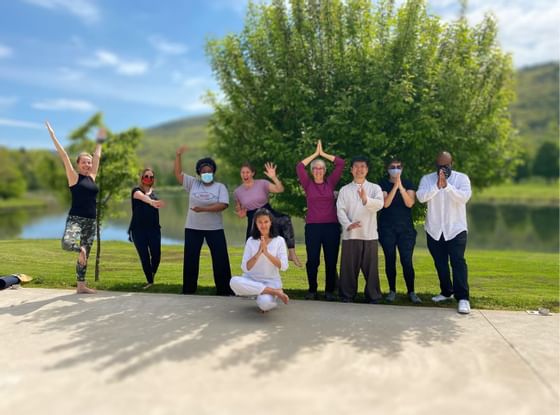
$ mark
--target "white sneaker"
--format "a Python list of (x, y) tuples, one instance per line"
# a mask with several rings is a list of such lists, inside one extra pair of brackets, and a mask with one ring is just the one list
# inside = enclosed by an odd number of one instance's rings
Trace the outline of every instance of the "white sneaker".
[(432, 301), (438, 303), (444, 301), (451, 300), (452, 298), (452, 296), (447, 297), (441, 294), (437, 294), (439, 295), (432, 297)]
[(469, 300), (463, 299), (458, 301), (458, 313), (463, 314), (469, 314), (470, 312), (470, 304)]

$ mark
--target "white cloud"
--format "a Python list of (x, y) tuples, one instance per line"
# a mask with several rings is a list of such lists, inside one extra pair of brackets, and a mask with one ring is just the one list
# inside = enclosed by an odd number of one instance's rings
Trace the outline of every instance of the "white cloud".
[(44, 127), (42, 124), (31, 122), (19, 120), (10, 119), (4, 118), (0, 118), (0, 125), (5, 126), (20, 128), (39, 129), (43, 129)]
[(11, 56), (13, 52), (11, 48), (7, 46), (0, 44), (0, 58), (4, 58), (9, 57)]
[(41, 110), (54, 111), (66, 111), (89, 112), (96, 110), (96, 106), (90, 102), (85, 100), (73, 100), (71, 99), (61, 98), (57, 99), (38, 101), (33, 103), (32, 106), (33, 108)]
[(171, 55), (180, 55), (186, 53), (188, 49), (186, 45), (179, 43), (169, 41), (161, 36), (157, 35), (153, 35), (148, 38), (150, 43), (155, 49), (164, 54)]
[(147, 71), (148, 65), (145, 61), (139, 60), (125, 60), (114, 53), (106, 50), (99, 50), (95, 52), (94, 56), (86, 60), (82, 60), (80, 64), (86, 67), (94, 68), (105, 67), (110, 67), (120, 74), (129, 76), (142, 75)]
[(100, 20), (101, 12), (93, 1), (89, 0), (22, 0), (26, 3), (52, 10), (61, 10), (71, 14), (79, 18), (86, 23), (94, 23)]
[(71, 68), (65, 67), (60, 67), (57, 71), (57, 78), (64, 81), (70, 81), (68, 82), (76, 81), (80, 80), (84, 78), (84, 73)]
[[(557, 26), (560, 19), (560, 3), (556, 0), (534, 0), (530, 2), (523, 0), (494, 0), (490, 2), (486, 0), (469, 0), (467, 10), (467, 17), (469, 24), (474, 25), (480, 23), (487, 12), (491, 12), (497, 18), (498, 30), (498, 38), (503, 50), (512, 54), (515, 66), (520, 67), (560, 59), (560, 31)], [(454, 0), (434, 0), (429, 3), (430, 9), (447, 21), (456, 20), (460, 9), (459, 2)]]
[(10, 96), (12, 97), (0, 96), (0, 109), (5, 109), (14, 105), (19, 99), (16, 97)]

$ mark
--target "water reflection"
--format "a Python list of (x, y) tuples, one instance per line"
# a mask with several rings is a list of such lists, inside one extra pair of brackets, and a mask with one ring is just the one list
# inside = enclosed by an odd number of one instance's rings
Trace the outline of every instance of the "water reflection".
[[(486, 204), (469, 204), (467, 209), (469, 225), (469, 248), (488, 249), (504, 249), (549, 252), (559, 252), (559, 210), (557, 206), (538, 207), (526, 205), (498, 205)], [(39, 211), (22, 210), (3, 212), (0, 216), (0, 239), (22, 238), (26, 239), (41, 238), (60, 238), (63, 231), (67, 208), (62, 207), (52, 208)], [(183, 244), (184, 226), (187, 207), (187, 199), (185, 193), (159, 193), (168, 204), (160, 212), (163, 239), (164, 244)], [(225, 211), (224, 218), (227, 242), (234, 247), (244, 245), (245, 227), (245, 219), (239, 219), (230, 208)], [(123, 218), (108, 221), (101, 233), (104, 240), (127, 240), (126, 230), (130, 219), (130, 204), (125, 202), (122, 210), (127, 213)], [(302, 245), (304, 241), (304, 224), (301, 219), (293, 218), (296, 243)], [(419, 226), (418, 247), (426, 247), (426, 242), (423, 227)]]

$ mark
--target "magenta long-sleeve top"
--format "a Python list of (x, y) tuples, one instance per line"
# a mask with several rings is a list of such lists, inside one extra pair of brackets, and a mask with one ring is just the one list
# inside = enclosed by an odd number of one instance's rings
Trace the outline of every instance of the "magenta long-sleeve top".
[(334, 169), (330, 175), (320, 184), (315, 183), (311, 177), (309, 176), (303, 163), (299, 162), (296, 167), (298, 178), (306, 194), (307, 210), (306, 219), (306, 223), (310, 224), (323, 223), (338, 223), (336, 208), (336, 203), (334, 193), (335, 188), (341, 177), (344, 169), (345, 161), (341, 158), (335, 156), (334, 163)]

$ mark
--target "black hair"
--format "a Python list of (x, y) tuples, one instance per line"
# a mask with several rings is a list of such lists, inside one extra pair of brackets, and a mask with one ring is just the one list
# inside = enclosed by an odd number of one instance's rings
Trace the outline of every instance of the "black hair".
[(397, 162), (403, 166), (404, 166), (404, 164), (400, 157), (395, 155), (391, 155), (391, 156), (387, 158), (385, 162), (385, 166), (386, 168), (390, 166), (393, 162)]
[(353, 167), (354, 163), (359, 162), (365, 162), (367, 167), (369, 168), (369, 161), (367, 157), (362, 155), (358, 155), (360, 156), (356, 156), (351, 159), (350, 167)]
[(195, 169), (198, 176), (200, 173), (202, 167), (207, 166), (205, 165), (212, 167), (213, 171), (213, 173), (216, 173), (217, 167), (216, 163), (215, 162), (212, 158), (208, 157), (201, 159), (197, 161)]
[(263, 216), (268, 216), (271, 222), (271, 227), (269, 233), (269, 238), (273, 238), (279, 235), (276, 227), (274, 222), (274, 218), (271, 212), (265, 208), (259, 208), (255, 213), (253, 218), (252, 225), (250, 233), (251, 238), (259, 240), (261, 236), (261, 234), (256, 224), (257, 218)]

